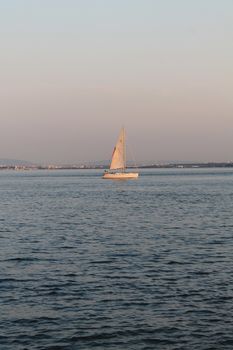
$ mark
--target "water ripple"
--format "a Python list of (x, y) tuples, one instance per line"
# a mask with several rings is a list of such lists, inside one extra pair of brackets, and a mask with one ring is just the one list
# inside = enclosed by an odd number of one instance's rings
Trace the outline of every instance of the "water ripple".
[(149, 350), (229, 350), (233, 348), (232, 324), (233, 320), (233, 269), (232, 250), (233, 170), (172, 170), (146, 170), (138, 181), (116, 183), (102, 181), (99, 171), (77, 171), (0, 173), (1, 200), (0, 205), (0, 265), (0, 350), (74, 350), (78, 349)]

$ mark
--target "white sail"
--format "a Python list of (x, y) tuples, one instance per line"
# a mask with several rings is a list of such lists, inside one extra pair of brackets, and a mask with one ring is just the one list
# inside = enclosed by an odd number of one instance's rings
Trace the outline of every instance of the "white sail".
[[(138, 172), (127, 172), (125, 171), (126, 165), (126, 159), (125, 138), (125, 131), (123, 127), (122, 129), (115, 147), (113, 151), (112, 158), (110, 166), (110, 171), (106, 171), (105, 171), (103, 175), (103, 179), (119, 180), (136, 179), (137, 179), (139, 175)], [(119, 170), (117, 171), (111, 171), (112, 170)]]
[(125, 167), (125, 131), (123, 127), (122, 129), (115, 147), (113, 151), (111, 164), (110, 166), (110, 170), (119, 169), (124, 169)]

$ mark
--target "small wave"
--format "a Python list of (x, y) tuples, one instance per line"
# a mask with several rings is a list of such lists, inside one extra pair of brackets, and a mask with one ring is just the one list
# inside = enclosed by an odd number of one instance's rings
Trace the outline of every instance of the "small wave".
[(179, 261), (171, 260), (166, 263), (169, 265), (186, 265), (189, 263), (185, 261), (184, 262), (180, 261)]
[(4, 260), (6, 261), (10, 261), (25, 262), (23, 261), (27, 262), (34, 261), (38, 261), (41, 259), (34, 257), (14, 257), (16, 258), (11, 258)]
[[(109, 333), (105, 333), (105, 332), (88, 335), (73, 336), (70, 341), (79, 342), (91, 342), (100, 340), (111, 339), (121, 337), (119, 338), (130, 337), (134, 337), (140, 335), (150, 335), (158, 333), (164, 332), (168, 334), (173, 333), (178, 331), (178, 329), (174, 327), (162, 327), (158, 328), (152, 329), (137, 328), (133, 330), (132, 329), (128, 329)], [(150, 338), (146, 338), (144, 339), (148, 339)], [(163, 341), (165, 340), (160, 340)]]
[(176, 344), (178, 341), (174, 339), (175, 340), (169, 340), (168, 338), (164, 339), (158, 338), (144, 338), (141, 340), (147, 344), (155, 344), (153, 345), (160, 344), (169, 345)]
[(221, 345), (226, 346), (230, 345), (233, 346), (233, 339), (232, 338), (230, 339), (223, 340), (218, 343)]
[(38, 349), (43, 350), (61, 350), (70, 349), (70, 346), (68, 345), (50, 345), (52, 346), (41, 347)]
[(114, 262), (111, 260), (98, 260), (96, 261), (91, 261), (90, 264), (110, 264)]

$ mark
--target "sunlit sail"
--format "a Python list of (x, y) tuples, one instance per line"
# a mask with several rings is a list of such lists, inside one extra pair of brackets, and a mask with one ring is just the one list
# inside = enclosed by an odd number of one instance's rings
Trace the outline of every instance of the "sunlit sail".
[[(125, 134), (125, 130), (126, 129), (122, 128), (117, 142), (114, 148), (110, 165), (110, 171), (105, 171), (104, 175), (103, 176), (104, 179), (133, 179), (138, 178), (139, 174), (136, 172), (132, 172), (130, 173), (125, 171), (126, 167), (126, 153)], [(114, 171), (117, 170), (117, 172)]]
[(123, 169), (125, 169), (125, 131), (123, 127), (122, 129), (115, 147), (114, 148), (112, 156), (112, 158), (110, 166), (110, 170)]

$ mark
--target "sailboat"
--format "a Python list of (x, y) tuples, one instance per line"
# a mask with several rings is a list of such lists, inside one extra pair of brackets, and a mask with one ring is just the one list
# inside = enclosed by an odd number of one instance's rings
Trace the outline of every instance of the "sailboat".
[(126, 179), (135, 179), (139, 176), (138, 172), (126, 172), (126, 155), (125, 134), (125, 130), (126, 129), (122, 128), (117, 142), (114, 148), (110, 165), (110, 169), (103, 174), (103, 179), (119, 179), (117, 180)]

